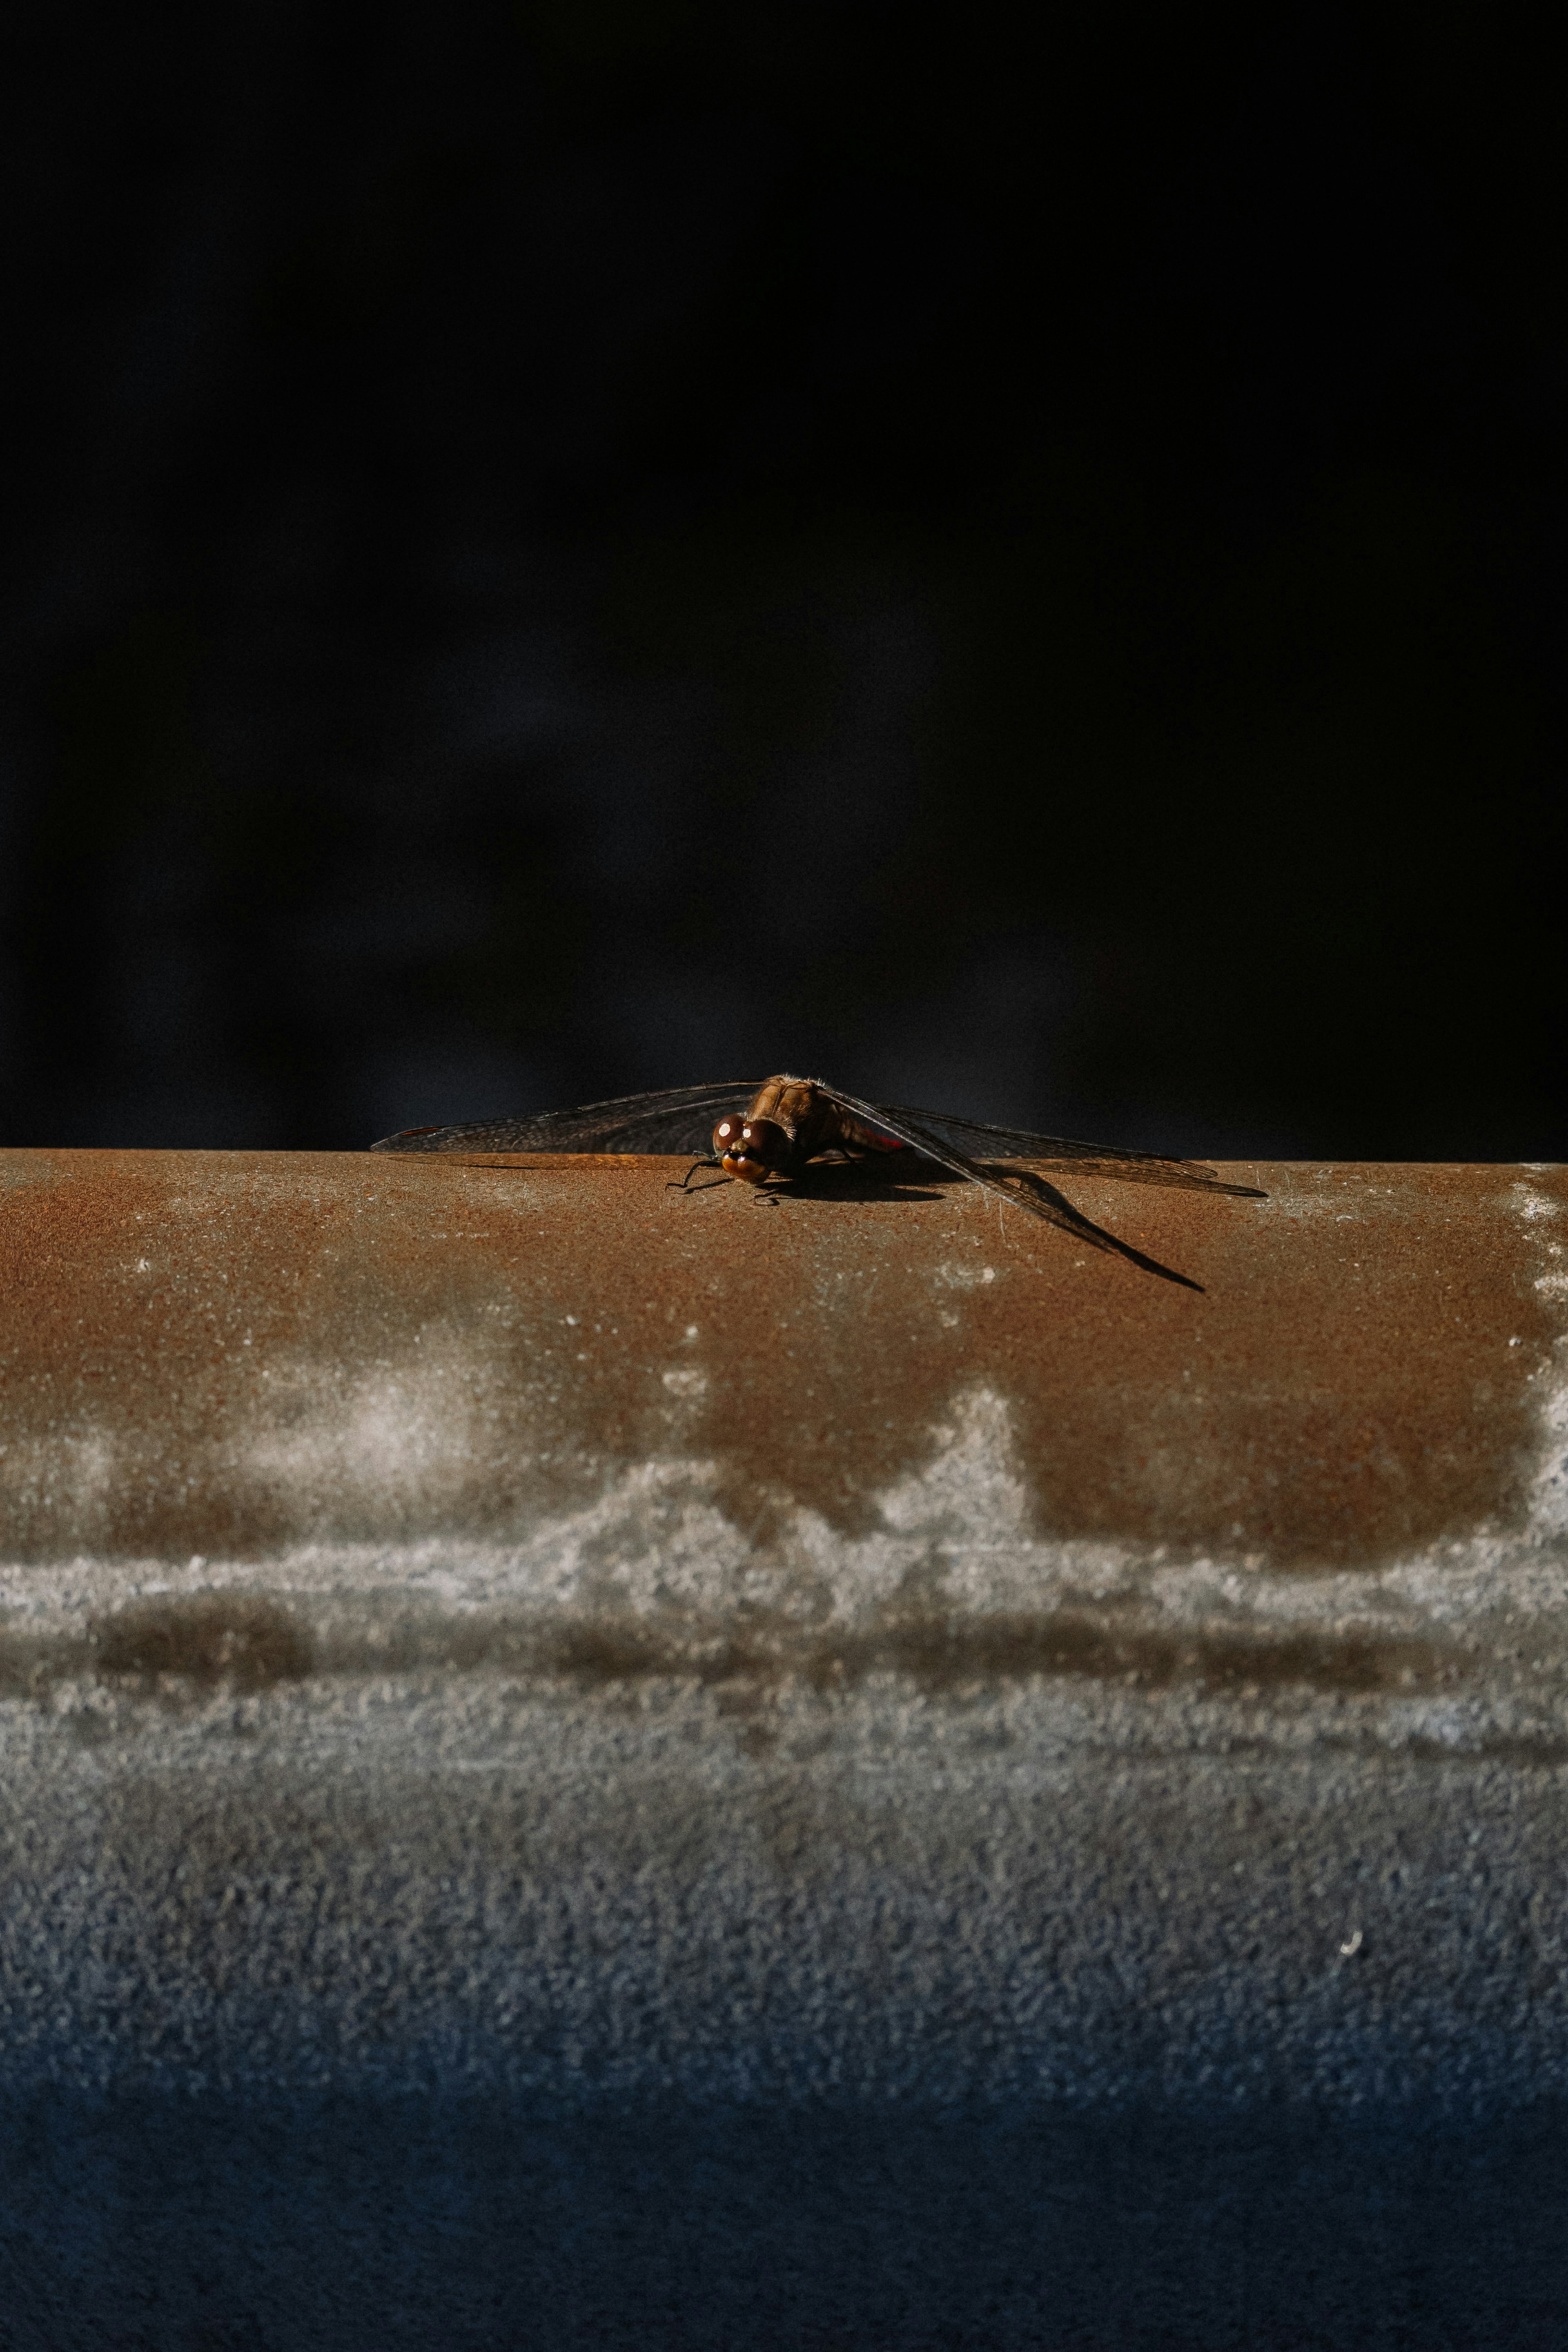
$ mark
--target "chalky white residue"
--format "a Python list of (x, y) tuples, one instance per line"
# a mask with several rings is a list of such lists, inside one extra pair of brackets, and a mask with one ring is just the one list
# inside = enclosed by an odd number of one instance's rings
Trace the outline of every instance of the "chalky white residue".
[(1540, 1269), (1532, 1286), (1544, 1307), (1559, 1310), (1559, 1326), (1554, 1343), (1552, 1363), (1534, 1375), (1539, 1392), (1538, 1412), (1541, 1442), (1531, 1495), (1531, 1528), (1539, 1542), (1556, 1545), (1568, 1538), (1568, 1272), (1563, 1242), (1558, 1238), (1563, 1204), (1536, 1188), (1521, 1182), (1510, 1187), (1516, 1208), (1538, 1247)]
[(48, 1436), (7, 1436), (0, 1427), (0, 1476), (3, 1480), (6, 1515), (16, 1527), (35, 1514), (67, 1506), (91, 1523), (105, 1503), (121, 1469), (111, 1443), (98, 1431), (65, 1429)]
[(418, 1356), (349, 1382), (342, 1398), (322, 1403), (321, 1368), (309, 1367), (270, 1382), (263, 1430), (234, 1447), (234, 1466), (252, 1481), (291, 1499), (304, 1495), (324, 1508), (350, 1501), (425, 1507), (460, 1494), (471, 1475), (478, 1426), (483, 1416), (484, 1382), (460, 1334), (436, 1326), (424, 1335)]

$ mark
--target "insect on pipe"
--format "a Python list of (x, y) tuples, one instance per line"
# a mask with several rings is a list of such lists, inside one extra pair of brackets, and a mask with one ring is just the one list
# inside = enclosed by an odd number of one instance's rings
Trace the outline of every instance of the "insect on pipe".
[(764, 1191), (773, 1179), (797, 1179), (815, 1161), (886, 1167), (890, 1154), (923, 1159), (1092, 1247), (1117, 1255), (1141, 1269), (1196, 1290), (1202, 1286), (1130, 1245), (1080, 1213), (1040, 1170), (1069, 1168), (1104, 1179), (1187, 1189), (1241, 1200), (1267, 1197), (1254, 1188), (1227, 1184), (1200, 1163), (990, 1125), (947, 1113), (864, 1101), (819, 1079), (781, 1075), (761, 1081), (709, 1082), (522, 1117), (408, 1129), (382, 1139), (371, 1148), (385, 1152), (692, 1152), (694, 1160), (679, 1190), (703, 1167)]

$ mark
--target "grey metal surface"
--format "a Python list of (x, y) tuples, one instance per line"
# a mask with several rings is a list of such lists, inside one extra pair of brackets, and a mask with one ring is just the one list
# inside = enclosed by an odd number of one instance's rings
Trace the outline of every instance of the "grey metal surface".
[[(1259, 1204), (1083, 1181), (1089, 1213), (1205, 1287), (1180, 1291), (943, 1183), (815, 1179), (768, 1208), (737, 1187), (682, 1199), (664, 1161), (439, 1162), (303, 1155), (11, 1152), (1, 1156), (0, 1730), (0, 2096), (32, 2154), (10, 2183), (16, 2342), (114, 2341), (113, 2294), (150, 2294), (147, 2159), (167, 2182), (162, 2341), (311, 2341), (256, 2221), (330, 2244), (332, 2177), (359, 2183), (358, 2283), (332, 2340), (435, 2341), (418, 2282), (375, 2299), (416, 2241), (454, 2342), (830, 2342), (852, 2308), (856, 2342), (1290, 2341), (1250, 2243), (1298, 2222), (1307, 2342), (1526, 2341), (1564, 2282), (1552, 2147), (1568, 2086), (1568, 1184), (1558, 1170), (1236, 1167)], [(1483, 2212), (1517, 2240), (1507, 2311), (1454, 2250)], [(232, 2244), (245, 2293), (200, 2290), (202, 2241)], [(252, 2222), (224, 2221), (211, 2185), (238, 2165)], [(758, 2303), (753, 2276), (809, 2240), (816, 2252)], [(1403, 2206), (1372, 2185), (1386, 2169), (1446, 2184)], [(1141, 2211), (1146, 2252), (1127, 2274), (1116, 2249)], [(585, 2302), (573, 2247), (612, 2284)], [(1211, 2232), (1217, 2272), (1181, 2250)]]

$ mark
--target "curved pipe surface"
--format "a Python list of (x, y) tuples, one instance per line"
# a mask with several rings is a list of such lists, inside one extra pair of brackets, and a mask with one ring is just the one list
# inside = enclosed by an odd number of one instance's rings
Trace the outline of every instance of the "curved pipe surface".
[[(1367, 2116), (1402, 2116), (1441, 2270), (1443, 2134), (1490, 2116), (1493, 2179), (1568, 2088), (1568, 1239), (1563, 1171), (1500, 1168), (1244, 1165), (1261, 1203), (1060, 1180), (1090, 1216), (1202, 1289), (1145, 1276), (936, 1177), (821, 1171), (760, 1200), (748, 1187), (668, 1190), (671, 1163), (649, 1160), (12, 1150), (0, 1156), (0, 2094), (46, 2151), (13, 2183), (21, 2294), (59, 2271), (116, 2294), (157, 2257), (172, 2311), (199, 2312), (216, 2181), (236, 2166), (331, 2270), (331, 2193), (309, 2150), (334, 2148), (384, 2282), (425, 2244), (429, 2321), (451, 2344), (502, 2341), (494, 2297), (533, 2297), (546, 2343), (666, 2340), (649, 2332), (649, 2246), (616, 2272), (628, 2211), (697, 2233), (660, 2291), (673, 2343), (967, 2326), (980, 2244), (1031, 2279), (978, 2342), (1026, 2344), (1039, 2296), (1126, 2341), (1175, 2294), (1188, 2341), (1226, 2341), (1219, 2291), (1180, 2251), (1227, 2197), (1287, 2210), (1310, 2147), (1386, 2151)], [(136, 2200), (137, 2150), (207, 2150), (165, 2211), (167, 2244)], [(322, 2341), (263, 2262), (246, 2309), (270, 2342)], [(752, 2310), (745, 2283), (815, 2230), (816, 2268)], [(1121, 2283), (1112, 2222), (1130, 2199), (1154, 2233), (1142, 2285)], [(586, 2230), (612, 2285), (575, 2301), (562, 2247)], [(363, 2282), (365, 2342), (426, 2341)], [(692, 2217), (717, 2163), (737, 2202), (710, 2242)], [(96, 2273), (79, 2218), (132, 2211)], [(1100, 2183), (1094, 2214), (1051, 2236), (1074, 2179)], [(1301, 2278), (1342, 2277), (1343, 2213)], [(666, 2151), (638, 2192), (625, 2118)]]

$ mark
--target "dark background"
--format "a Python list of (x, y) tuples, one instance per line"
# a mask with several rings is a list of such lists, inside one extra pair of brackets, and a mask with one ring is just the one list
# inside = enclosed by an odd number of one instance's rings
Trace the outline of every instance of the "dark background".
[(1568, 1157), (1555, 1055), (1563, 950), (1564, 170), (1558, 75), (1497, 7), (931, 9), (848, 0), (559, 0), (513, 7), (289, 4), (104, 13), (14, 0), (5, 84), (7, 240), (0, 1075), (11, 1142), (355, 1146), (395, 1127), (801, 1066), (859, 1090), (1144, 1146), (1293, 1156)]

